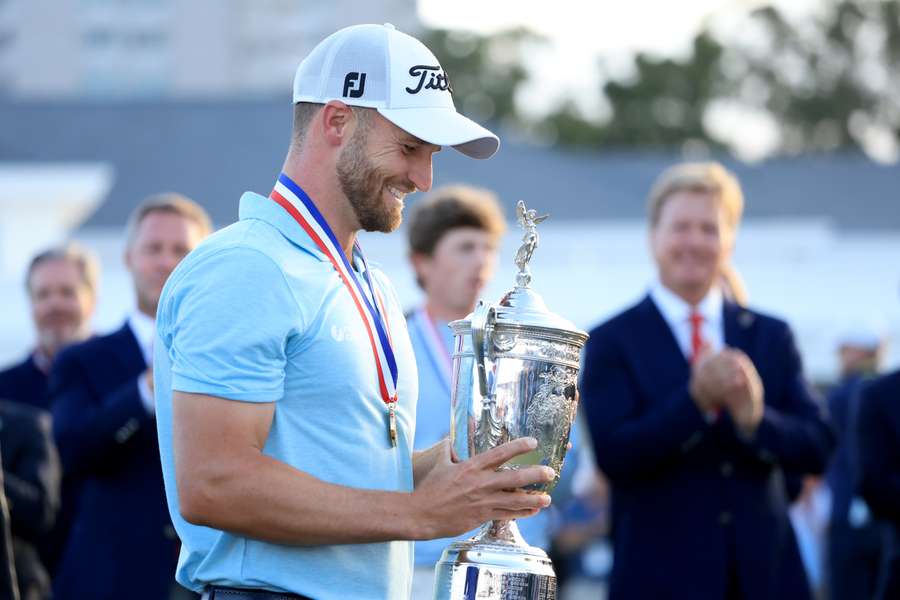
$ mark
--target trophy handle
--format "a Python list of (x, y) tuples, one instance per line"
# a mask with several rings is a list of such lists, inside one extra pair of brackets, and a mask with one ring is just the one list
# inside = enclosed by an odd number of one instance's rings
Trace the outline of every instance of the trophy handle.
[(485, 354), (485, 339), (486, 331), (493, 321), (495, 317), (495, 307), (486, 304), (480, 299), (473, 313), (471, 324), (473, 351), (476, 367), (480, 391), (482, 398), (488, 398), (489, 394), (488, 391)]

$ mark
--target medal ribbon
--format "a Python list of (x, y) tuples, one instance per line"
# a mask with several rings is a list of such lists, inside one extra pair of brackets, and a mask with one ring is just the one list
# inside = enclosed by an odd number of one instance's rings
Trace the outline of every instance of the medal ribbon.
[(351, 296), (365, 326), (373, 353), (381, 396), (387, 406), (397, 401), (397, 391), (398, 369), (392, 346), (383, 301), (372, 283), (369, 269), (358, 241), (354, 243), (353, 256), (358, 257), (362, 263), (364, 271), (363, 276), (371, 294), (372, 302), (367, 296), (364, 289), (329, 225), (306, 193), (285, 174), (281, 172), (270, 197), (287, 211), (327, 257), (338, 273)]
[(445, 387), (449, 396), (451, 389), (451, 380), (452, 361), (443, 339), (440, 335), (434, 322), (423, 305), (414, 314), (418, 327), (422, 334), (430, 361)]

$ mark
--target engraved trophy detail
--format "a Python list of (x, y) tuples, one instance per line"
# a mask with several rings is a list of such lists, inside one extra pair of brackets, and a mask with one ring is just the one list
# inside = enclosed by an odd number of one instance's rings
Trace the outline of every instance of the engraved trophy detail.
[[(451, 410), (451, 453), (454, 461), (461, 461), (516, 438), (529, 436), (538, 439), (538, 448), (500, 467), (506, 469), (539, 464), (554, 467), (558, 478), (550, 483), (529, 485), (526, 490), (536, 493), (549, 493), (558, 481), (577, 407), (576, 389), (580, 352), (588, 336), (568, 321), (550, 312), (539, 295), (530, 287), (532, 279), (529, 264), (539, 243), (537, 225), (549, 218), (517, 202), (518, 223), (525, 232), (514, 260), (518, 268), (515, 286), (496, 304), (480, 303), (467, 318), (449, 323), (454, 333)], [(436, 569), (434, 600), (555, 600), (557, 580), (545, 551), (527, 545), (513, 519), (486, 522), (473, 538), (453, 543), (445, 549)]]

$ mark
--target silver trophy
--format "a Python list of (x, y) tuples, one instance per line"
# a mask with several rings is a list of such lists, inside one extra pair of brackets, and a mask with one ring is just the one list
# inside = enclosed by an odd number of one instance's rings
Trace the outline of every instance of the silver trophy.
[[(537, 449), (502, 466), (508, 470), (533, 465), (549, 465), (558, 473), (555, 481), (527, 486), (528, 492), (549, 493), (558, 481), (577, 407), (576, 387), (580, 352), (588, 336), (568, 321), (548, 311), (541, 297), (531, 289), (529, 262), (539, 242), (537, 225), (548, 217), (538, 215), (521, 201), (517, 204), (518, 222), (525, 232), (515, 260), (519, 270), (515, 286), (496, 306), (481, 302), (467, 318), (449, 323), (455, 335), (452, 371), (451, 424), (451, 449), (453, 461), (459, 462), (521, 436), (537, 438)], [(514, 520), (486, 522), (473, 538), (449, 545), (436, 566), (434, 600), (552, 600), (556, 598), (556, 577), (545, 551), (525, 543)]]

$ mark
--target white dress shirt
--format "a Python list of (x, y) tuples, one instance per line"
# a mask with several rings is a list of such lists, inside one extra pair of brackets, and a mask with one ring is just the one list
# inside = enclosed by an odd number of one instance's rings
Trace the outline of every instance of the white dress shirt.
[[(153, 349), (153, 341), (155, 337), (155, 320), (136, 309), (130, 315), (127, 322), (139, 346), (147, 367), (152, 367)], [(155, 400), (143, 372), (137, 378), (138, 389), (142, 403), (149, 414), (155, 415)]]
[[(649, 293), (651, 298), (666, 321), (685, 357), (690, 360), (692, 352), (691, 329), (690, 317), (693, 307), (657, 280), (651, 286)], [(703, 317), (701, 328), (701, 336), (712, 352), (718, 352), (725, 347), (723, 316), (723, 297), (721, 291), (715, 286), (701, 301), (696, 308), (697, 312)]]

